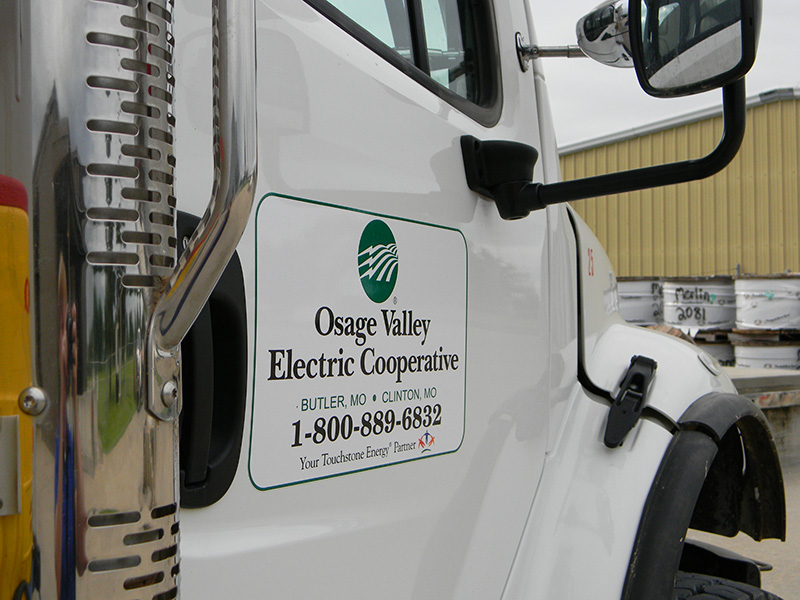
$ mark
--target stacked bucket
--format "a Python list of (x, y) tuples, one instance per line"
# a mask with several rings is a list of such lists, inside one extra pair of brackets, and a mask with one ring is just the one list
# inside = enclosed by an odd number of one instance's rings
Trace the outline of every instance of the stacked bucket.
[(673, 327), (694, 338), (695, 342), (724, 365), (759, 368), (800, 369), (800, 274), (769, 276), (747, 276), (735, 280), (727, 276), (680, 278), (620, 278), (618, 284), (621, 315), (628, 321), (644, 326), (663, 325)]
[(729, 277), (698, 277), (666, 280), (664, 284), (664, 324), (677, 328), (694, 338), (697, 344), (714, 357), (722, 365), (731, 366), (735, 364), (734, 349), (726, 335), (735, 327), (736, 314), (734, 286), (734, 280)]
[(658, 278), (631, 278), (618, 278), (619, 309), (623, 318), (630, 323), (645, 326), (657, 325), (663, 323), (663, 314), (662, 281)]
[(763, 277), (745, 277), (737, 280), (735, 289), (737, 314), (736, 328), (730, 337), (735, 345), (737, 367), (800, 369), (800, 274)]

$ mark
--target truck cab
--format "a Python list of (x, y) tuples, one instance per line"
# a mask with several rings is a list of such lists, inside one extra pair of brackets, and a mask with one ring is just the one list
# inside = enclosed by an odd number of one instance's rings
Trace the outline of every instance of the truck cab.
[[(705, 176), (731, 159), (744, 107), (742, 78), (754, 58), (759, 4), (751, 0), (716, 2), (611, 2), (589, 21), (593, 27), (610, 13), (614, 51), (630, 57), (645, 88), (657, 95), (692, 93), (725, 85), (726, 136), (711, 159), (562, 184), (542, 60), (535, 57), (537, 14), (524, 0), (365, 2), (348, 0), (176, 2), (157, 0), (77, 0), (64, 6), (36, 0), (25, 6), (7, 4), (4, 62), (17, 84), (3, 87), (0, 173), (20, 181), (31, 200), (31, 377), (16, 409), (19, 428), (33, 433), (18, 453), (31, 456), (30, 539), (29, 575), (12, 582), (18, 598), (152, 598), (278, 595), (287, 598), (678, 598), (681, 586), (759, 586), (748, 560), (683, 543), (689, 526), (728, 536), (783, 537), (786, 521), (780, 466), (764, 416), (736, 390), (712, 358), (683, 340), (630, 326), (619, 317), (615, 273), (598, 240), (565, 201)], [(685, 19), (674, 44), (656, 16), (682, 10)], [(682, 70), (677, 59), (712, 62), (721, 52), (716, 71)], [(713, 27), (693, 27), (706, 13), (731, 15)]]

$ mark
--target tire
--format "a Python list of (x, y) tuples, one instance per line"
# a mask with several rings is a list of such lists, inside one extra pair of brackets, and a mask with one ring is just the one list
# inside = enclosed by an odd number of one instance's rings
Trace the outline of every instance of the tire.
[(673, 600), (781, 600), (778, 596), (746, 584), (710, 576), (683, 572), (679, 572), (676, 577), (676, 581), (673, 594)]

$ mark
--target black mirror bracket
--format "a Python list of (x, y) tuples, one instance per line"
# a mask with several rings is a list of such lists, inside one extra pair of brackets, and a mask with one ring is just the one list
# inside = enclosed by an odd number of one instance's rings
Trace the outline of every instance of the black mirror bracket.
[(501, 217), (507, 221), (527, 216), (532, 209), (521, 205), (523, 190), (527, 187), (541, 185), (531, 183), (534, 168), (539, 155), (535, 148), (519, 142), (493, 140), (484, 142), (472, 136), (461, 136), (461, 144), (467, 182), (470, 189), (485, 197), (495, 201)]
[(535, 148), (518, 142), (500, 141), (481, 141), (471, 136), (462, 136), (461, 143), (468, 186), (477, 193), (495, 201), (501, 217), (507, 220), (522, 218), (531, 212), (553, 204), (652, 188), (702, 179), (718, 173), (731, 162), (740, 148), (744, 136), (746, 117), (745, 82), (743, 78), (723, 87), (723, 135), (717, 147), (705, 157), (551, 184), (532, 183), (533, 169), (539, 154)]

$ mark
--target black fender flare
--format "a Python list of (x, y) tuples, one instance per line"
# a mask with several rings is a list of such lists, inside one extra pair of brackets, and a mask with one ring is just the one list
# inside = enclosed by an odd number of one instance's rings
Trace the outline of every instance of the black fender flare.
[(785, 501), (782, 472), (776, 448), (765, 415), (751, 400), (734, 394), (713, 392), (703, 396), (691, 404), (678, 421), (678, 428), (665, 453), (643, 509), (622, 596), (623, 600), (671, 599), (675, 575), (679, 566), (686, 532), (689, 527), (732, 537), (741, 530), (757, 540), (768, 538), (785, 539)]

